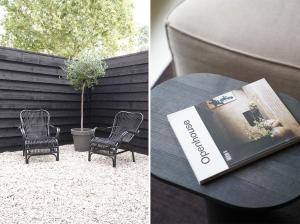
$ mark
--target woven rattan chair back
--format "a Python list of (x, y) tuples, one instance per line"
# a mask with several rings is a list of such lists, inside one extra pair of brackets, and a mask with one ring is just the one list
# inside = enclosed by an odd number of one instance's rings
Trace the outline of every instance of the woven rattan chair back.
[(21, 124), (24, 129), (26, 137), (26, 138), (33, 139), (40, 138), (49, 136), (49, 129), (50, 115), (48, 111), (42, 109), (40, 110), (24, 110), (20, 112), (20, 116)]
[(123, 137), (123, 138), (123, 142), (129, 142), (134, 136), (134, 134), (129, 133), (124, 136), (124, 137), (122, 135), (125, 131), (134, 132), (136, 132), (139, 128), (143, 120), (143, 114), (138, 112), (133, 112), (121, 111), (116, 114), (116, 115), (114, 119), (113, 126), (111, 133), (109, 138), (113, 140), (118, 140), (119, 138)]

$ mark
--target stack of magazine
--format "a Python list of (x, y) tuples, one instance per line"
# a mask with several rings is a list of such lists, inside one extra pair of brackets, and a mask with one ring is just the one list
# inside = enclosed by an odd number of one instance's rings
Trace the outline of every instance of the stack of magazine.
[(175, 134), (189, 162), (196, 177), (201, 184), (235, 169), (282, 149), (300, 140), (300, 127), (298, 123), (270, 86), (264, 78), (250, 84), (246, 85), (239, 89), (228, 92), (201, 103), (168, 115), (168, 119)]

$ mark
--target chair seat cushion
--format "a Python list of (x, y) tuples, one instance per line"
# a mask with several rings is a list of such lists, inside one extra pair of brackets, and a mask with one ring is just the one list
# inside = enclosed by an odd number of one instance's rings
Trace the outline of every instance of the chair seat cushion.
[(91, 140), (91, 146), (94, 147), (104, 148), (108, 147), (115, 146), (116, 142), (111, 140), (112, 139), (107, 138), (95, 137)]
[(31, 149), (34, 148), (46, 148), (57, 147), (58, 145), (58, 140), (54, 137), (44, 137), (40, 138), (33, 138), (25, 140), (25, 145), (30, 147)]

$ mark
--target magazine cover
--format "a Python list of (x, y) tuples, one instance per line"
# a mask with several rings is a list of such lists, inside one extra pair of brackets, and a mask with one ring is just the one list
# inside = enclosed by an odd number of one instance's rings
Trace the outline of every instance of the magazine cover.
[(203, 183), (215, 177), (283, 148), (299, 140), (300, 136), (300, 126), (264, 78), (250, 84), (246, 85), (239, 89), (228, 92), (202, 103), (168, 115), (168, 119), (175, 134), (199, 182)]

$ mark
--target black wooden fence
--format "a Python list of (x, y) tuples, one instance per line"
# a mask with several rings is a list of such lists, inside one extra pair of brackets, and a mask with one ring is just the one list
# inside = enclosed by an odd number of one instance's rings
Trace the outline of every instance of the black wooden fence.
[[(17, 128), (20, 124), (19, 117), (19, 112), (23, 109), (37, 109), (42, 108), (50, 111), (51, 117), (51, 123), (61, 128), (61, 138), (60, 142), (63, 144), (73, 141), (69, 129), (80, 126), (80, 97), (79, 93), (74, 91), (67, 80), (63, 79), (64, 75), (61, 69), (64, 64), (65, 58), (42, 54), (38, 54), (14, 49), (4, 48), (0, 48), (0, 151), (19, 149), (21, 144), (21, 136)], [(97, 86), (94, 90), (89, 91), (86, 97), (89, 102), (87, 101), (85, 109), (85, 120), (86, 125), (109, 125), (111, 117), (118, 110), (135, 110), (142, 111), (147, 116), (148, 107), (147, 106), (147, 72), (144, 68), (148, 66), (148, 55), (146, 51), (140, 53), (111, 59), (107, 59), (109, 67), (107, 71), (107, 77), (101, 80), (101, 85)], [(136, 150), (147, 154), (147, 134), (148, 126), (146, 120), (143, 125), (143, 131), (133, 144)], [(141, 64), (144, 64), (143, 73), (136, 72)], [(123, 92), (128, 88), (128, 94)], [(140, 100), (137, 100), (140, 93)], [(117, 94), (121, 92), (125, 94)], [(143, 102), (139, 101), (143, 98)]]
[(130, 147), (146, 154), (148, 146), (148, 52), (139, 53), (120, 57), (112, 58), (107, 60), (108, 68), (105, 76), (100, 80), (99, 85), (92, 90), (91, 101), (91, 123), (95, 126), (108, 126), (112, 124), (114, 116), (117, 112), (121, 110), (142, 112), (144, 116), (144, 120), (141, 126), (141, 131), (138, 136), (132, 140)]

